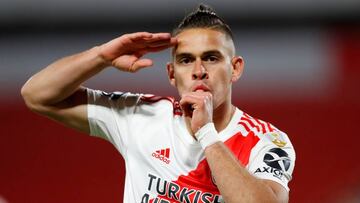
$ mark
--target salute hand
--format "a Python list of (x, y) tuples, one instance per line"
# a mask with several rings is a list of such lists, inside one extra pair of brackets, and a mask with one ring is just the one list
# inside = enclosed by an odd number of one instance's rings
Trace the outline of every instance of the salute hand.
[(141, 58), (141, 57), (150, 52), (157, 52), (168, 48), (173, 46), (177, 43), (176, 38), (171, 37), (170, 33), (157, 33), (139, 32), (137, 33), (125, 34), (104, 44), (99, 47), (101, 57), (110, 64), (120, 70), (128, 72), (135, 72), (142, 68), (148, 67), (152, 65), (153, 61), (151, 59)]

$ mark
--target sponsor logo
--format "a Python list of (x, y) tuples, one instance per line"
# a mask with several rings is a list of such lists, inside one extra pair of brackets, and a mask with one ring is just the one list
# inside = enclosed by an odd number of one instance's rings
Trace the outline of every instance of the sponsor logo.
[(287, 171), (289, 169), (290, 163), (290, 159), (287, 153), (283, 150), (279, 148), (272, 148), (265, 154), (264, 158), (264, 162), (269, 166), (283, 171)]
[(164, 149), (158, 150), (152, 153), (152, 156), (162, 161), (167, 164), (170, 164), (170, 148), (168, 148)]
[[(209, 189), (204, 185), (205, 188), (200, 188), (192, 185), (187, 182), (172, 182), (171, 180), (167, 180), (155, 175), (149, 173), (148, 175), (149, 179), (149, 183), (147, 188), (149, 192), (144, 193), (141, 200), (141, 203), (172, 203), (176, 202), (187, 203), (224, 203), (222, 196), (218, 192), (217, 188), (213, 188), (213, 190)], [(159, 194), (154, 198), (152, 198), (155, 193)]]
[(269, 173), (273, 174), (273, 176), (278, 178), (281, 179), (283, 177), (284, 173), (283, 171), (270, 167), (261, 167), (263, 168), (259, 168), (253, 173)]
[(279, 148), (272, 148), (265, 154), (263, 160), (265, 164), (270, 167), (265, 167), (259, 168), (253, 173), (270, 173), (274, 175), (274, 177), (281, 179), (286, 171), (289, 170), (290, 165), (291, 161), (287, 153), (283, 150)]

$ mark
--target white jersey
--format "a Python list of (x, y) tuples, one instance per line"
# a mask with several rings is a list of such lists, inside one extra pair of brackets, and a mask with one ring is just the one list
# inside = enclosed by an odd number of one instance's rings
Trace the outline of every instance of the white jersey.
[[(125, 159), (126, 170), (124, 199), (124, 203), (145, 203), (186, 202), (197, 203), (224, 202), (213, 179), (202, 148), (198, 142), (194, 139), (188, 131), (178, 103), (171, 98), (165, 98), (147, 95), (116, 92), (110, 94), (88, 89), (88, 118), (92, 135), (104, 138), (113, 144)], [(250, 173), (259, 178), (273, 180), (289, 190), (287, 185), (290, 180), (294, 168), (295, 154), (293, 147), (286, 134), (280, 131), (271, 124), (251, 117), (237, 108), (231, 120), (225, 129), (218, 133), (221, 140), (233, 153)]]

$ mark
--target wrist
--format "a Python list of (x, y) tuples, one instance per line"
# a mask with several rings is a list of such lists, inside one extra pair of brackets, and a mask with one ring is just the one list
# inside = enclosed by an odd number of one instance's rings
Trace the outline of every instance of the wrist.
[(102, 50), (101, 46), (96, 46), (92, 48), (91, 51), (95, 54), (97, 61), (98, 62), (100, 67), (105, 68), (109, 66), (111, 66), (112, 61), (106, 58), (102, 52)]
[(204, 149), (209, 146), (215, 143), (220, 141), (218, 134), (215, 128), (214, 123), (210, 122), (212, 123), (208, 123), (203, 126), (195, 133), (195, 137), (202, 147)]

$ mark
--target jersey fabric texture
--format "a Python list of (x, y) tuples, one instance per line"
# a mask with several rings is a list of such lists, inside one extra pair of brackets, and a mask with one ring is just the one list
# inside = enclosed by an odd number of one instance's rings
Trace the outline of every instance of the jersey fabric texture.
[[(224, 202), (217, 187), (205, 158), (204, 151), (200, 145), (191, 135), (188, 131), (178, 103), (174, 99), (147, 95), (117, 92), (111, 93), (88, 89), (88, 113), (91, 135), (100, 137), (112, 143), (124, 158), (126, 169), (124, 203), (147, 202), (159, 203), (172, 202)], [(233, 153), (250, 173), (259, 178), (275, 181), (288, 190), (288, 183), (291, 179), (295, 161), (295, 151), (287, 135), (279, 130), (269, 123), (254, 118), (243, 112), (237, 108), (228, 126), (218, 134), (220, 139)]]

